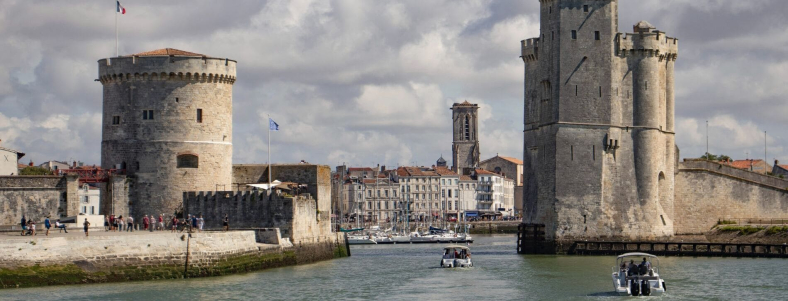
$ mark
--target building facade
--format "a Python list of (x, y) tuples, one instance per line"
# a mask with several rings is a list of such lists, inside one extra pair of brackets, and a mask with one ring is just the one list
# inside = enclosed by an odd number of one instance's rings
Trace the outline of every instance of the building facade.
[(568, 240), (585, 237), (620, 237), (628, 239), (652, 239), (671, 236), (673, 232), (674, 184), (676, 149), (674, 137), (674, 65), (678, 51), (678, 41), (644, 21), (635, 24), (633, 33), (618, 33), (618, 0), (541, 0), (541, 36), (521, 41), (525, 80), (524, 115), (524, 223), (545, 224), (546, 239), (551, 240)]
[(79, 200), (79, 210), (80, 214), (89, 215), (98, 215), (100, 211), (100, 188), (96, 186), (92, 186), (87, 184), (82, 184), (78, 192), (77, 196)]
[[(124, 56), (98, 60), (98, 77), (103, 87), (103, 106), (101, 168), (125, 170), (132, 184), (129, 189), (129, 210), (134, 216), (168, 214), (178, 211), (182, 207), (184, 191), (203, 191), (232, 190), (232, 87), (236, 79), (236, 61), (168, 48)], [(111, 212), (115, 206), (101, 206), (103, 214), (124, 214), (120, 212)]]
[(0, 176), (19, 175), (19, 165), (18, 161), (26, 154), (8, 148), (0, 147)]
[(478, 134), (478, 105), (466, 101), (462, 103), (455, 103), (452, 107), (453, 133), (452, 156), (452, 170), (456, 173), (463, 175), (468, 175), (479, 165), (480, 159), (480, 148)]

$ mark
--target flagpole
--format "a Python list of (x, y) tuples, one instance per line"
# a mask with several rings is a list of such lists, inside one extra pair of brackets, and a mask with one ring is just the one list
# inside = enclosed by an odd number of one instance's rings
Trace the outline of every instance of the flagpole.
[(269, 121), (268, 138), (268, 168), (269, 188), (269, 192), (272, 192), (271, 187), (272, 182), (271, 173), (271, 154), (270, 150), (271, 140), (271, 123), (270, 114), (268, 114)]
[(119, 55), (118, 40), (118, 3), (116, 2), (115, 24), (116, 42), (116, 57), (120, 56)]

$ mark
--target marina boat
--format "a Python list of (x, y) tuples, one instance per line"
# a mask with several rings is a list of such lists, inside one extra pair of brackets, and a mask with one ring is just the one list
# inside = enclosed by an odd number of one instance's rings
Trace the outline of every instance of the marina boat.
[(351, 245), (358, 245), (373, 244), (377, 244), (376, 240), (370, 235), (348, 235), (348, 244)]
[[(627, 253), (617, 257), (616, 264), (613, 268), (612, 277), (614, 288), (617, 294), (624, 296), (658, 296), (666, 292), (665, 281), (660, 278), (659, 269), (659, 260), (657, 256), (646, 253)], [(656, 265), (652, 264), (656, 261)]]
[(441, 267), (445, 268), (466, 267), (472, 267), (473, 265), (471, 258), (471, 253), (469, 248), (465, 246), (455, 245), (449, 245), (444, 248), (441, 263)]

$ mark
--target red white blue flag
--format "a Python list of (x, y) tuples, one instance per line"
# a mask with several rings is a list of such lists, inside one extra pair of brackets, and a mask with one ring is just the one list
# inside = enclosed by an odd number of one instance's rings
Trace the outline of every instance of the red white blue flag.
[(117, 12), (122, 13), (120, 14), (124, 14), (126, 13), (126, 9), (121, 5), (119, 1), (116, 1), (117, 5)]

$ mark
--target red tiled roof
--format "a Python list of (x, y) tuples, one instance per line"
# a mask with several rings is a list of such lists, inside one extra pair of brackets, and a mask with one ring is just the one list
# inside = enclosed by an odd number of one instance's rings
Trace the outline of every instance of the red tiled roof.
[(435, 171), (438, 175), (445, 176), (457, 176), (458, 174), (446, 167), (440, 166), (436, 167), (435, 166)]
[(511, 157), (508, 157), (498, 156), (503, 159), (511, 162), (517, 164), (523, 164), (523, 161), (519, 159)]
[(777, 165), (780, 167), (784, 169), (788, 170), (788, 165)]
[(137, 53), (129, 56), (172, 56), (170, 55), (177, 56), (196, 56), (201, 57), (206, 55), (197, 53), (185, 51), (177, 49), (171, 48), (165, 48), (149, 51)]
[(461, 175), (460, 177), (460, 181), (472, 181), (472, 178), (470, 176), (466, 175)]
[(762, 163), (766, 163), (762, 160), (755, 160), (749, 159), (751, 160), (736, 160), (732, 162), (731, 162), (727, 164), (735, 168), (742, 169), (750, 169), (751, 166), (757, 165)]

